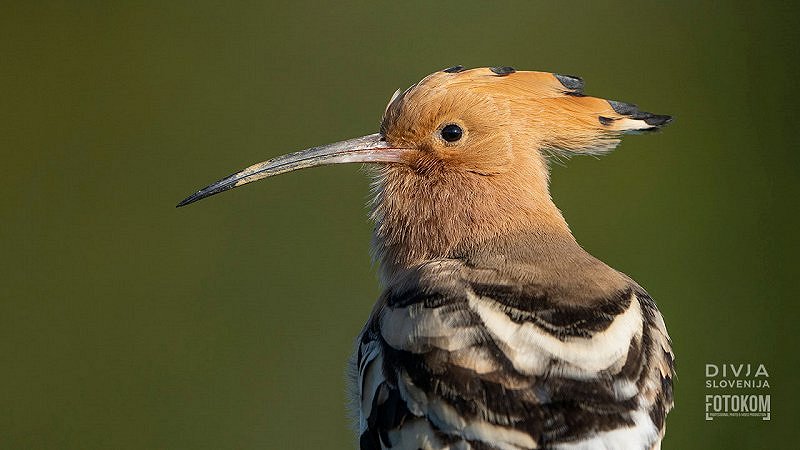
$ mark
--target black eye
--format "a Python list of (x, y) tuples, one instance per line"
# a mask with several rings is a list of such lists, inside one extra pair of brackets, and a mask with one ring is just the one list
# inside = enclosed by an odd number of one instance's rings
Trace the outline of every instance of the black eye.
[(462, 138), (463, 131), (458, 125), (454, 124), (449, 124), (442, 128), (440, 134), (443, 139), (448, 142), (453, 142), (457, 141)]

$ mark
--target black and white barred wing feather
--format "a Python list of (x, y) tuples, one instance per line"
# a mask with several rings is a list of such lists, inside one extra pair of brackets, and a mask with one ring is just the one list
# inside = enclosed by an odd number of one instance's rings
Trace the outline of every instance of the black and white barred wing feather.
[(387, 291), (359, 339), (355, 358), (360, 415), (358, 422), (361, 449), (642, 449), (660, 448), (665, 416), (672, 404), (672, 355), (664, 324), (650, 297), (635, 283), (607, 298), (596, 299), (589, 305), (561, 303), (557, 287), (480, 282), (470, 279), (458, 263), (445, 261), (430, 266), (401, 287)]

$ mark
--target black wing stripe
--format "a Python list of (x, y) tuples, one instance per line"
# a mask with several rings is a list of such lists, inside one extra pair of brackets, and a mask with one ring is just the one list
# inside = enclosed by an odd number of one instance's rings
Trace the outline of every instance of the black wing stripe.
[(608, 298), (591, 300), (586, 306), (568, 305), (560, 301), (557, 293), (537, 285), (518, 286), (471, 283), (471, 288), (476, 295), (494, 300), (509, 317), (513, 321), (517, 323), (532, 322), (551, 333), (562, 341), (572, 337), (590, 338), (593, 334), (607, 329), (614, 321), (616, 316), (626, 311), (630, 305), (632, 297), (632, 289), (620, 290)]

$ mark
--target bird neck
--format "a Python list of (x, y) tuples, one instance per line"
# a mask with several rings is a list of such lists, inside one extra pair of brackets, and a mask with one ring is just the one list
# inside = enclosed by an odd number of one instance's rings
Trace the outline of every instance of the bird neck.
[(471, 255), (485, 252), (487, 245), (523, 236), (515, 245), (526, 248), (530, 254), (547, 254), (536, 250), (556, 247), (582, 253), (562, 215), (552, 201), (549, 193), (547, 172), (511, 173), (489, 176), (466, 172), (445, 172), (421, 175), (406, 167), (400, 166), (381, 170), (375, 178), (375, 196), (372, 215), (375, 225), (373, 240), (374, 257), (380, 264), (382, 280), (386, 283), (396, 274), (432, 260), (444, 258), (468, 259)]

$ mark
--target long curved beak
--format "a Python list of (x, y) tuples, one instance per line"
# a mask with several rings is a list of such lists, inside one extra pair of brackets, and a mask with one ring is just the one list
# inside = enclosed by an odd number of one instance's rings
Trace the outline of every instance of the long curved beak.
[(394, 148), (386, 142), (381, 134), (377, 133), (361, 137), (311, 148), (274, 158), (267, 161), (255, 164), (216, 182), (200, 190), (181, 201), (176, 207), (181, 207), (221, 192), (265, 178), (300, 169), (317, 166), (347, 163), (393, 163), (402, 162), (402, 155), (409, 149), (401, 148)]

